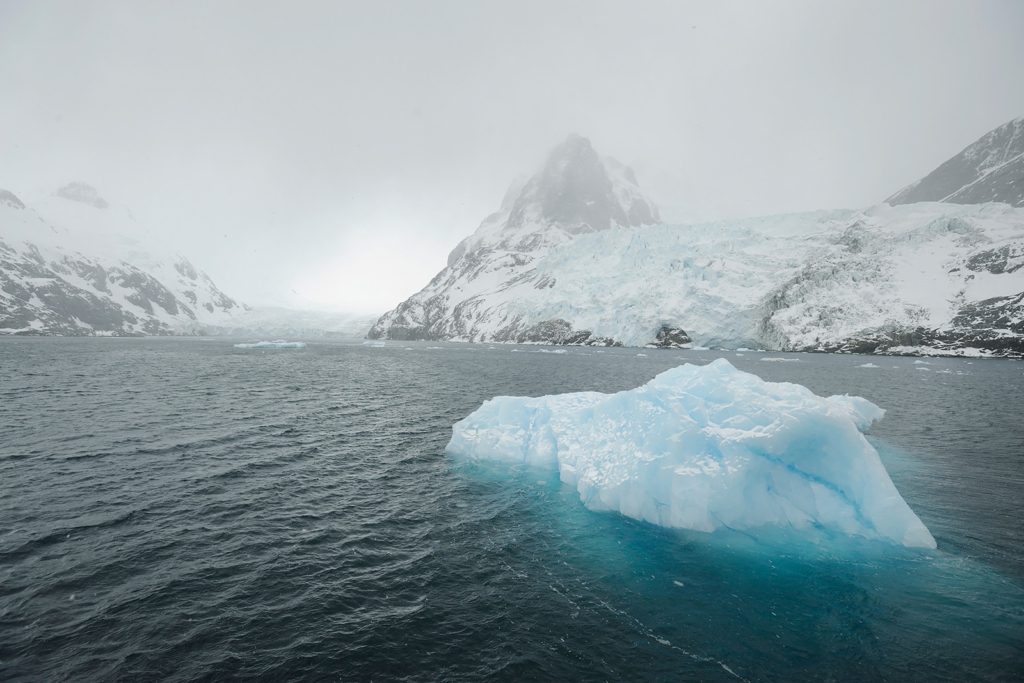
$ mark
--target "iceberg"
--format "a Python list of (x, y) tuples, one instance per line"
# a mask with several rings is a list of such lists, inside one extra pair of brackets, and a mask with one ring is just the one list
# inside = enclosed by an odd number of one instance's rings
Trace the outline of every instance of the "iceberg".
[(235, 344), (233, 348), (248, 349), (269, 349), (267, 348), (280, 349), (307, 348), (305, 342), (290, 342), (283, 340), (276, 341), (262, 341), (255, 343), (245, 343)]
[(455, 456), (522, 464), (559, 471), (561, 481), (575, 488), (589, 509), (613, 511), (657, 525), (710, 532), (722, 528), (741, 530), (770, 526), (818, 528), (915, 547), (936, 548), (935, 539), (898, 492), (875, 450), (863, 434), (885, 411), (859, 396), (820, 397), (799, 384), (767, 382), (720, 359), (703, 366), (685, 364), (664, 372), (639, 388), (614, 394), (585, 392), (539, 397), (495, 397), (455, 425), (445, 452)]

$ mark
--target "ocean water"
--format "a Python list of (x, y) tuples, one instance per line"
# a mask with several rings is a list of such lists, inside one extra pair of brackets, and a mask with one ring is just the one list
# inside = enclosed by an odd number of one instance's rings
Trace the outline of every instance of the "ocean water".
[[(314, 341), (304, 349), (234, 349), (228, 339), (7, 339), (0, 340), (0, 679), (8, 681), (509, 681), (1008, 681), (1024, 679), (1024, 363), (1000, 360), (879, 358), (795, 354), (573, 349), (393, 342), (380, 349), (349, 342)], [(719, 357), (770, 380), (800, 382), (820, 394), (861, 394), (889, 411), (870, 434), (900, 492), (938, 540), (937, 551), (908, 550), (877, 542), (767, 532), (755, 535), (674, 531), (587, 509), (552, 473), (461, 461), (443, 454), (453, 424), (493, 396), (630, 389), (681, 362), (704, 363)]]

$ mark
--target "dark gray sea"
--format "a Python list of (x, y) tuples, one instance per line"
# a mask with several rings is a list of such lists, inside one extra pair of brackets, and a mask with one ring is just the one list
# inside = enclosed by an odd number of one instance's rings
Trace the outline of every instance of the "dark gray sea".
[[(351, 342), (311, 341), (306, 349), (236, 350), (230, 340), (0, 338), (0, 681), (1008, 681), (1024, 679), (1024, 363), (1002, 360), (927, 359), (791, 354), (572, 348), (556, 355), (551, 348), (390, 342), (382, 349)], [(798, 382), (823, 395), (847, 393), (866, 397), (889, 412), (869, 435), (900, 492), (936, 537), (939, 549), (925, 552), (855, 539), (672, 531), (611, 514), (590, 512), (554, 473), (455, 460), (443, 453), (453, 424), (493, 396), (629, 390), (682, 362), (706, 363), (720, 356), (768, 380)]]

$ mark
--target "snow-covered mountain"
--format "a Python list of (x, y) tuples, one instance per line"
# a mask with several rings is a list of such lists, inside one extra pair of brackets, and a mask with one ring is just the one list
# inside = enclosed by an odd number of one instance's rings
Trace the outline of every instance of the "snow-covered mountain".
[(552, 154), (544, 168), (520, 189), (514, 184), (502, 207), (451, 253), (448, 264), (424, 289), (381, 318), (370, 331), (369, 338), (672, 347), (695, 345), (731, 348), (908, 353), (920, 352), (1020, 354), (1024, 351), (1024, 210), (1001, 204), (960, 205), (934, 202), (673, 226), (660, 225), (653, 205), (643, 197), (629, 168), (599, 158), (585, 139), (572, 136)]
[(77, 181), (38, 201), (25, 203), (8, 190), (0, 190), (0, 334), (93, 335), (156, 335), (201, 333), (207, 326), (226, 327), (248, 308), (224, 294), (207, 275), (193, 266), (187, 258), (163, 247), (158, 239), (138, 224), (126, 206), (110, 206), (93, 187)]
[(616, 229), (660, 224), (657, 208), (640, 192), (633, 170), (612, 159), (600, 159), (588, 140), (573, 133), (552, 152), (544, 166), (531, 179), (512, 182), (499, 211), (487, 217), (473, 234), (460, 242), (449, 256), (447, 267), (430, 282), (426, 288), (380, 318), (368, 334), (369, 338), (566, 343), (610, 345), (617, 341), (574, 328), (566, 319), (537, 320), (516, 311), (514, 303), (532, 290), (544, 290), (555, 283), (539, 274), (537, 264), (554, 248), (571, 243), (578, 236)]
[(976, 204), (986, 202), (1002, 202), (1018, 207), (1024, 207), (1024, 116), (996, 128), (941, 165), (924, 178), (904, 188), (885, 201), (891, 205), (928, 201), (935, 201), (962, 204)]

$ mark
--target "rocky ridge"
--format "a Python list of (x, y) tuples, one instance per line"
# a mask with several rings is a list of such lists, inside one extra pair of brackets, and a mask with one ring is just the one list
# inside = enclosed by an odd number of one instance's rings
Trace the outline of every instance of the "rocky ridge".
[(922, 179), (902, 189), (885, 201), (891, 205), (930, 201), (960, 204), (975, 204), (987, 202), (1002, 202), (1018, 207), (1024, 206), (1024, 116), (994, 129), (937, 168)]
[(111, 207), (90, 185), (76, 181), (37, 202), (25, 203), (10, 191), (0, 189), (0, 335), (130, 336), (204, 333), (205, 326), (226, 324), (248, 308), (223, 293), (207, 275), (180, 254), (155, 255), (146, 232), (124, 207)]

